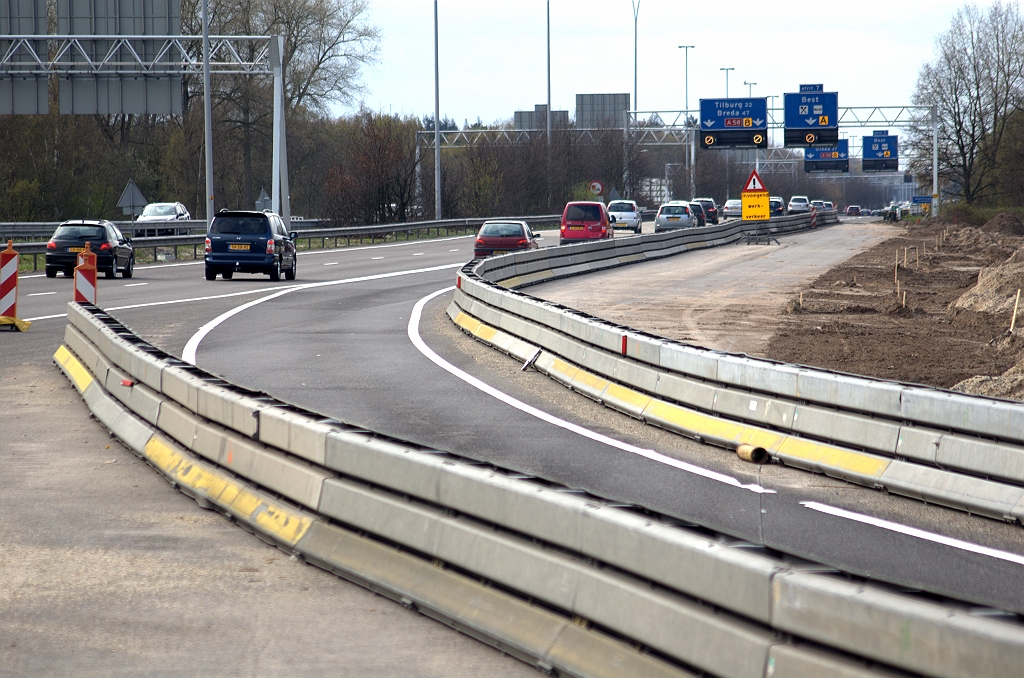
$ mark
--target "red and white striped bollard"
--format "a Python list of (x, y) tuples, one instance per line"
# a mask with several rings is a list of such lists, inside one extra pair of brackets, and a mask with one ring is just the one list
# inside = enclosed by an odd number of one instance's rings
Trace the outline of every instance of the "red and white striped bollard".
[(21, 331), (26, 331), (31, 323), (18, 319), (17, 312), (19, 253), (13, 249), (13, 242), (8, 240), (6, 250), (0, 252), (0, 325), (10, 325)]

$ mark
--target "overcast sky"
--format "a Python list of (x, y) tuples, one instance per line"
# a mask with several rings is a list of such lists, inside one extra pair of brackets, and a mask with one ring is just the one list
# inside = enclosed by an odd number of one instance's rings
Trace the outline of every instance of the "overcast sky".
[[(725, 74), (718, 69), (729, 66), (729, 95), (747, 96), (745, 81), (758, 83), (751, 88), (755, 97), (795, 92), (801, 83), (823, 83), (826, 91), (838, 91), (840, 107), (909, 104), (920, 67), (933, 57), (935, 36), (948, 29), (960, 2), (903, 0), (843, 2), (794, 2), (731, 0), (641, 0), (638, 23), (638, 101), (640, 110), (682, 110), (684, 104), (684, 44), (696, 46), (689, 53), (689, 102), (696, 109), (700, 98), (725, 97)], [(462, 124), (480, 119), (486, 123), (510, 119), (515, 110), (529, 110), (546, 99), (545, 0), (439, 0), (440, 112)], [(630, 0), (551, 0), (552, 108), (574, 114), (576, 93), (633, 93), (633, 10)], [(433, 0), (370, 0), (370, 22), (380, 28), (382, 39), (378, 63), (362, 71), (367, 93), (361, 99), (366, 108), (405, 115), (434, 113)]]

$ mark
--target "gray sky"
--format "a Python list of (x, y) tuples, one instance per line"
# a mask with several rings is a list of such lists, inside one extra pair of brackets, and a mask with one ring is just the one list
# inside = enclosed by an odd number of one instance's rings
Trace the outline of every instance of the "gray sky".
[[(641, 0), (638, 24), (638, 99), (640, 111), (684, 109), (684, 44), (696, 45), (689, 53), (689, 107), (696, 108), (700, 98), (725, 97), (725, 67), (735, 67), (729, 74), (729, 96), (747, 96), (745, 81), (754, 81), (753, 96), (779, 95), (796, 91), (801, 83), (823, 83), (826, 91), (838, 91), (840, 107), (909, 104), (920, 67), (933, 57), (935, 36), (948, 29), (960, 2), (906, 0), (838, 2), (783, 2), (736, 0)], [(441, 112), (461, 124), (480, 118), (486, 123), (512, 118), (514, 110), (529, 110), (546, 99), (545, 0), (439, 0), (440, 90)], [(552, 108), (574, 114), (576, 93), (633, 92), (633, 12), (630, 0), (551, 0)], [(363, 70), (363, 81), (368, 91), (362, 101), (367, 108), (391, 113), (421, 115), (434, 112), (433, 0), (371, 0), (369, 21), (380, 28), (382, 35), (379, 63)]]

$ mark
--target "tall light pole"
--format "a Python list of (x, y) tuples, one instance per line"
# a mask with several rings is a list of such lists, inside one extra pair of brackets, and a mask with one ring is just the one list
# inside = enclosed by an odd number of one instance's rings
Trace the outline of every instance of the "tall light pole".
[(208, 0), (203, 0), (202, 8), (203, 52), (203, 75), (204, 109), (205, 156), (206, 174), (206, 217), (208, 229), (212, 221), (215, 211), (212, 142), (212, 109), (210, 63), (209, 15)]
[(633, 110), (639, 110), (637, 102), (638, 97), (637, 94), (637, 43), (638, 30), (637, 32), (638, 14), (641, 0), (632, 0), (634, 13), (634, 85)]
[(726, 68), (720, 68), (720, 70), (725, 72), (726, 80), (726, 98), (729, 98), (729, 71), (736, 69), (732, 67), (728, 67)]
[(552, 132), (551, 89), (551, 58), (550, 21), (550, 0), (547, 0), (547, 102), (546, 115), (547, 149), (546, 167), (547, 173), (547, 204), (550, 209), (552, 199), (551, 176), (551, 154)]
[(435, 74), (435, 119), (434, 123), (435, 151), (435, 220), (442, 220), (441, 165), (439, 103), (439, 76), (438, 53), (438, 1), (434, 0)]
[(748, 85), (748, 98), (752, 98), (752, 86), (757, 84), (756, 82), (752, 82), (744, 81), (744, 85)]
[(688, 51), (696, 47), (692, 45), (679, 45), (678, 49), (684, 49), (685, 59), (684, 74), (685, 90), (685, 106), (687, 111), (689, 110), (688, 97)]

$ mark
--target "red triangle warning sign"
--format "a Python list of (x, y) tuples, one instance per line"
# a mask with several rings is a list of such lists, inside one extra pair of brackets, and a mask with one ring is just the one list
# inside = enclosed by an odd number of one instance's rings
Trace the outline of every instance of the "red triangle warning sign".
[(767, 190), (764, 184), (756, 170), (753, 170), (750, 175), (742, 192), (765, 192)]

